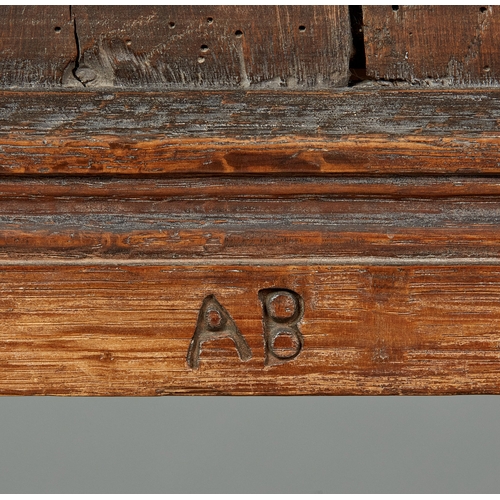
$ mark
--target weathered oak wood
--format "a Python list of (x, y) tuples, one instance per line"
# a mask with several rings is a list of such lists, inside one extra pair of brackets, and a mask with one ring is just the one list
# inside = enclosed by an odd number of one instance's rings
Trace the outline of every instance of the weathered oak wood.
[[(357, 46), (353, 67), (364, 71), (361, 10), (351, 10), (355, 38), (352, 43), (347, 6), (116, 6), (38, 7), (0, 7), (0, 273), (0, 394), (109, 395), (220, 394), (500, 394), (500, 132), (500, 96), (497, 89), (381, 90), (374, 82), (335, 91), (331, 87), (347, 85), (349, 57)], [(363, 8), (368, 76), (441, 85), (497, 85), (499, 51), (494, 39), (499, 30), (496, 7), (372, 6)]]
[(429, 6), (422, 5), (396, 6), (385, 5), (383, 6), (363, 6), (363, 16), (367, 75), (380, 79), (395, 80), (403, 80), (416, 83), (443, 83), (447, 85), (476, 84), (489, 85), (498, 84), (500, 75), (500, 52), (498, 44), (500, 33), (500, 15), (498, 6), (435, 5)]
[(70, 65), (77, 59), (77, 45), (75, 41), (74, 28), (69, 6), (40, 6), (36, 5), (28, 6), (8, 6), (2, 5), (0, 9), (0, 87), (56, 87), (62, 85), (63, 75), (71, 71)]
[(397, 259), (453, 258), (457, 259), (496, 258), (499, 252), (500, 180), (496, 178), (470, 179), (465, 177), (445, 178), (424, 178), (400, 177), (371, 179), (237, 178), (226, 177), (217, 179), (199, 178), (171, 180), (37, 179), (5, 179), (0, 186), (0, 259), (171, 259), (210, 259), (223, 263), (225, 259), (307, 259), (377, 257)]
[(349, 60), (351, 49), (351, 33), (347, 6), (254, 6), (76, 6), (72, 8), (79, 45), (79, 57), (75, 74), (86, 87), (115, 86), (119, 87), (146, 86), (193, 88), (269, 87), (274, 88), (327, 88), (347, 85), (349, 77)]
[(0, 173), (5, 174), (113, 175), (150, 176), (269, 174), (317, 175), (330, 174), (496, 174), (500, 172), (498, 118), (500, 114), (500, 99), (497, 89), (479, 90), (414, 91), (384, 90), (346, 90), (334, 92), (249, 91), (171, 92), (120, 92), (87, 91), (0, 93)]
[[(219, 265), (129, 265), (113, 263), (108, 265), (31, 265), (26, 261), (23, 265), (2, 265), (0, 275), (0, 394), (115, 395), (218, 394), (500, 394), (500, 266), (492, 266), (429, 266), (319, 265), (275, 263), (268, 265), (226, 263)], [(304, 300), (304, 315), (298, 326), (303, 336), (303, 348), (293, 360), (265, 367), (262, 308), (257, 291), (277, 286), (296, 291)], [(213, 293), (234, 320), (251, 349), (252, 359), (241, 362), (231, 340), (214, 340), (204, 343), (197, 371), (188, 366), (186, 357), (203, 299)]]

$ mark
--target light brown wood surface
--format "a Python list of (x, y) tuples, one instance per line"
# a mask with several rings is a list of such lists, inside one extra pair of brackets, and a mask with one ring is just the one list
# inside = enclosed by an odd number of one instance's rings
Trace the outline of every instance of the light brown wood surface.
[[(5, 177), (0, 193), (0, 271), (1, 365), (0, 393), (7, 394), (136, 395), (175, 394), (416, 394), (499, 393), (498, 372), (500, 368), (498, 223), (500, 183), (496, 177), (461, 177), (296, 178), (256, 177), (170, 179), (37, 178)], [(304, 310), (297, 325), (304, 341), (297, 353), (292, 336), (278, 336), (277, 346), (294, 359), (271, 359), (264, 346), (269, 323), (261, 292), (272, 289), (299, 294)], [(241, 360), (226, 328), (209, 330), (200, 309), (210, 295), (220, 303), (249, 346), (251, 359)], [(201, 349), (198, 369), (187, 358), (195, 331), (201, 328), (207, 335)], [(273, 324), (287, 332), (287, 324)]]
[[(0, 393), (5, 394), (112, 395), (211, 394), (409, 394), (499, 393), (500, 351), (499, 266), (415, 265), (328, 264), (312, 265), (305, 260), (298, 264), (252, 262), (248, 264), (212, 263), (133, 265), (124, 263), (92, 264), (1, 265), (1, 284)], [(264, 366), (262, 307), (257, 291), (276, 286), (297, 291), (305, 301), (305, 314), (299, 326), (304, 338), (303, 349), (295, 359), (276, 366)], [(245, 363), (239, 359), (231, 339), (213, 340), (203, 344), (199, 370), (189, 368), (186, 358), (203, 299), (213, 292), (232, 317), (252, 350), (252, 358)]]

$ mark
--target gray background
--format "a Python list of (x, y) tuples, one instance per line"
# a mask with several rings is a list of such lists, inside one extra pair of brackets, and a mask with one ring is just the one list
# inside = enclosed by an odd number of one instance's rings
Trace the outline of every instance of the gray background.
[(455, 396), (448, 397), (246, 397), (79, 398), (31, 397), (0, 397), (0, 493), (386, 493), (498, 493), (500, 489), (500, 396)]

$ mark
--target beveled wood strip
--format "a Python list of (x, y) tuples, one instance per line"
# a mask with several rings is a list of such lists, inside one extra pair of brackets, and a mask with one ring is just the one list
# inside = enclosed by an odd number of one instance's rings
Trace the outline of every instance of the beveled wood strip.
[(140, 93), (126, 92), (68, 91), (48, 94), (37, 92), (0, 92), (0, 172), (4, 175), (111, 175), (144, 176), (292, 174), (297, 175), (401, 174), (424, 175), (450, 174), (462, 175), (499, 173), (498, 150), (500, 140), (497, 123), (500, 112), (500, 98), (497, 90), (401, 91), (354, 90), (334, 92), (289, 92), (256, 91)]
[[(284, 263), (268, 267), (237, 265), (202, 265), (189, 267), (125, 265), (94, 266), (33, 266), (29, 264), (0, 267), (0, 394), (110, 395), (219, 394), (500, 394), (500, 266), (370, 266), (288, 265)], [(304, 340), (303, 348), (294, 359), (265, 367), (262, 305), (257, 292), (274, 287), (296, 291), (304, 300), (304, 314), (298, 325)], [(198, 371), (190, 368), (185, 360), (203, 299), (212, 293), (235, 322), (252, 351), (252, 359), (243, 363), (229, 339), (212, 340), (203, 344)]]
[(320, 179), (303, 182), (299, 179), (278, 180), (269, 178), (234, 180), (231, 188), (229, 179), (178, 179), (170, 184), (168, 180), (102, 179), (74, 180), (45, 178), (5, 180), (0, 186), (0, 259), (232, 259), (355, 258), (359, 257), (404, 258), (494, 258), (498, 256), (500, 204), (498, 200), (499, 181), (495, 179), (449, 179), (442, 182), (440, 178), (408, 179)]

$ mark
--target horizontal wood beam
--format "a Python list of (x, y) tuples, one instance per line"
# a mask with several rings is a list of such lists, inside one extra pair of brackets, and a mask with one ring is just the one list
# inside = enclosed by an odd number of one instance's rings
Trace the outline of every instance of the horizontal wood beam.
[(221, 260), (260, 259), (396, 258), (400, 259), (451, 258), (458, 259), (498, 257), (500, 202), (500, 180), (496, 178), (473, 179), (466, 177), (399, 177), (385, 178), (292, 178), (284, 180), (276, 177), (157, 179), (43, 178), (39, 179), (5, 178), (0, 185), (0, 259), (180, 259)]
[(272, 176), (255, 178), (127, 179), (79, 178), (3, 178), (0, 186), (0, 394), (115, 395), (218, 394), (500, 394), (500, 270), (498, 218), (499, 181), (496, 177), (476, 179), (467, 177), (293, 178), (281, 180)]
[[(284, 263), (268, 266), (199, 264), (187, 267), (172, 265), (146, 266), (125, 264), (66, 266), (38, 265), (0, 266), (0, 311), (2, 322), (0, 333), (0, 394), (11, 394), (139, 396), (177, 394), (288, 395), (313, 394), (500, 394), (500, 266), (378, 266), (292, 265)], [(196, 331), (207, 334), (195, 367), (189, 355)], [(249, 351), (237, 353), (233, 336), (245, 342)], [(219, 319), (218, 314), (223, 315), (223, 328), (207, 328)], [(298, 294), (304, 303), (291, 303), (291, 293)], [(272, 320), (272, 314), (286, 318), (279, 323)], [(284, 302), (271, 295), (277, 288)], [(295, 321), (293, 316), (295, 307), (302, 308)], [(270, 299), (275, 299), (275, 309), (270, 309)], [(207, 320), (207, 305), (213, 308)], [(300, 333), (302, 343), (293, 342)]]
[(119, 175), (134, 176), (231, 175), (381, 175), (390, 174), (445, 175), (500, 174), (498, 118), (500, 114), (500, 98), (497, 90), (370, 90), (354, 89), (335, 92), (247, 91), (147, 92), (81, 91), (49, 92), (25, 91), (0, 91), (0, 174), (5, 175)]
[(217, 394), (500, 394), (500, 347), (499, 121), (500, 101), (496, 90), (382, 91), (355, 89), (335, 92), (186, 92), (158, 93), (94, 91), (0, 92), (0, 394), (118, 395)]

